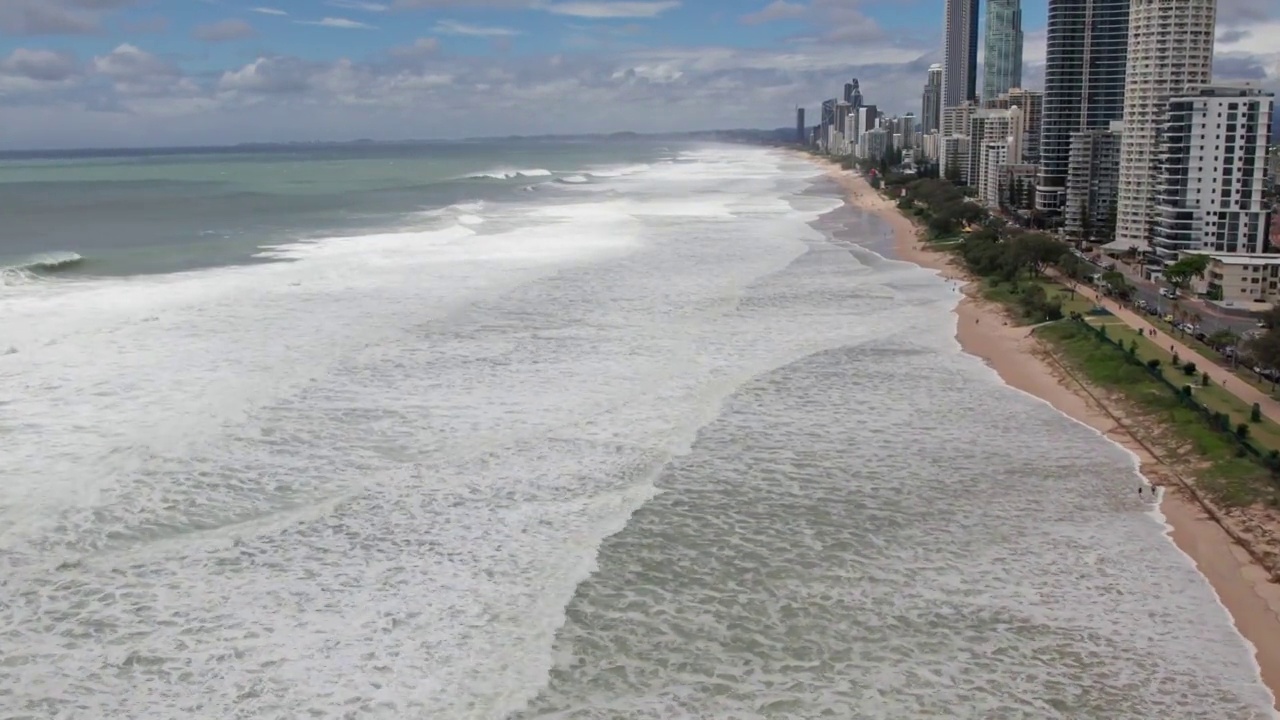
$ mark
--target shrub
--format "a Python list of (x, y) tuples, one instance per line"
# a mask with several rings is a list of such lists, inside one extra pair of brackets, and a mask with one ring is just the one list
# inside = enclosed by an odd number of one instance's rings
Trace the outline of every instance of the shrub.
[(1188, 376), (1193, 376), (1196, 374), (1197, 368), (1194, 362), (1186, 362), (1182, 367), (1184, 374)]
[(1172, 356), (1172, 363), (1174, 366), (1178, 366), (1182, 364), (1179, 356), (1175, 350)]
[(1208, 387), (1211, 383), (1211, 381), (1208, 372), (1202, 372), (1201, 377), (1201, 386)]
[(1261, 411), (1259, 403), (1254, 403), (1251, 408), (1250, 417), (1250, 422), (1256, 423), (1261, 422), (1262, 418)]
[(1235, 431), (1236, 436), (1241, 440), (1246, 440), (1249, 435), (1249, 425), (1246, 423), (1241, 423), (1236, 426)]
[(1224, 432), (1230, 430), (1230, 418), (1226, 413), (1220, 412), (1215, 412), (1213, 416), (1212, 423), (1213, 427)]
[(1146, 365), (1150, 370), (1155, 371), (1159, 370), (1161, 362), (1158, 358), (1152, 358), (1147, 361)]
[(1180, 396), (1184, 399), (1190, 399), (1192, 394), (1192, 387), (1189, 385), (1182, 385), (1179, 391)]

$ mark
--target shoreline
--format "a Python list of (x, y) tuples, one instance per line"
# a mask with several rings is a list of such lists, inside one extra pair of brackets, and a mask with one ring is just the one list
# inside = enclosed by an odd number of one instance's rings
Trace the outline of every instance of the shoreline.
[[(1163, 463), (1121, 425), (1107, 408), (1046, 355), (1046, 351), (1026, 326), (1009, 325), (1002, 307), (974, 296), (974, 286), (969, 284), (955, 310), (958, 319), (956, 337), (963, 351), (983, 360), (1007, 385), (1042, 400), (1069, 418), (1086, 425), (1130, 452), (1140, 475), (1161, 489), (1158, 511), (1164, 518), (1165, 533), (1211, 586), (1236, 629), (1250, 647), (1263, 684), (1270, 689), (1274, 709), (1280, 712), (1280, 586), (1270, 582), (1270, 576), (1193, 499), (1186, 497)], [(860, 175), (827, 167), (828, 175), (842, 187), (848, 205), (877, 216), (893, 230), (893, 257), (936, 271), (942, 278), (967, 284), (971, 279), (947, 254), (924, 247), (919, 238), (917, 226)]]

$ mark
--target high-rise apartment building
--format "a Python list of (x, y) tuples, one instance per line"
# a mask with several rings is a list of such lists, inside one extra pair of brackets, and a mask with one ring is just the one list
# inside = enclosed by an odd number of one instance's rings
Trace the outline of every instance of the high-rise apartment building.
[(1158, 179), (1153, 185), (1154, 200), (1152, 249), (1161, 263), (1173, 263), (1184, 252), (1259, 254), (1267, 250), (1267, 206), (1262, 199), (1269, 130), (1274, 108), (1274, 95), (1252, 87), (1199, 86), (1168, 100), (1166, 120), (1161, 129), (1162, 141)]
[(1017, 163), (1017, 159), (1022, 155), (1022, 110), (1015, 107), (1007, 110), (979, 110), (971, 119), (970, 145), (971, 183), (976, 187), (978, 198), (992, 208), (1002, 205), (1000, 192), (1001, 180), (1005, 174), (1005, 166)]
[(1023, 41), (1020, 0), (987, 0), (984, 52), (984, 78), (982, 92), (982, 99), (995, 98), (1021, 85)]
[(807, 136), (805, 121), (805, 108), (797, 108), (796, 113), (796, 142), (801, 145), (806, 144)]
[(942, 112), (942, 124), (940, 145), (941, 151), (941, 171), (944, 177), (960, 183), (967, 182), (970, 172), (970, 164), (969, 151), (973, 145), (969, 142), (971, 118), (976, 111), (975, 103), (965, 101), (953, 106), (944, 108)]
[(1069, 170), (1071, 138), (1075, 133), (1092, 129), (1105, 129), (1123, 116), (1130, 8), (1130, 0), (1049, 0), (1043, 108), (1039, 142), (1040, 170), (1037, 178), (1036, 209), (1051, 214), (1061, 212)]
[(1008, 109), (1016, 107), (1022, 110), (1022, 126), (1023, 141), (1022, 158), (1010, 159), (1014, 163), (1038, 163), (1040, 156), (1040, 141), (1043, 118), (1043, 109), (1044, 95), (1040, 92), (1016, 87), (991, 99), (984, 98), (983, 107), (987, 109)]
[(966, 100), (977, 100), (976, 79), (978, 33), (978, 0), (945, 0), (944, 13), (944, 49), (942, 81), (942, 108), (952, 107)]
[(852, 112), (855, 119), (855, 126), (854, 128), (855, 138), (877, 127), (878, 115), (878, 109), (876, 105), (862, 105)]
[(1214, 41), (1216, 0), (1131, 0), (1128, 63), (1125, 86), (1124, 129), (1122, 138), (1115, 247), (1148, 249), (1154, 209), (1159, 143), (1158, 135), (1170, 98), (1183, 94), (1188, 87), (1208, 84), (1211, 80)]
[(1115, 198), (1118, 188), (1119, 163), (1122, 122), (1114, 121), (1109, 129), (1089, 129), (1072, 135), (1068, 177), (1063, 212), (1065, 231), (1069, 238), (1085, 241), (1110, 240), (1114, 228)]
[(922, 134), (926, 135), (941, 128), (942, 64), (932, 64), (928, 70), (927, 80), (924, 88), (922, 100), (921, 130)]

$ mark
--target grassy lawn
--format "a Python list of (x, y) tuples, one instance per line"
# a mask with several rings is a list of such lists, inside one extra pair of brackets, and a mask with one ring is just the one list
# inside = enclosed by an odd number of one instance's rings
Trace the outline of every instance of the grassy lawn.
[[(1144, 361), (1154, 358), (1159, 359), (1166, 378), (1176, 385), (1192, 385), (1194, 397), (1211, 410), (1228, 414), (1232, 420), (1232, 425), (1249, 420), (1252, 406), (1218, 384), (1201, 385), (1200, 372), (1204, 369), (1199, 367), (1193, 376), (1185, 375), (1183, 371), (1174, 369), (1174, 358), (1167, 348), (1159, 346), (1149, 338), (1125, 325), (1116, 326), (1108, 324), (1107, 331), (1110, 337), (1128, 346), (1130, 342), (1137, 342), (1137, 356)], [(1250, 424), (1250, 435), (1257, 445), (1270, 449), (1280, 449), (1280, 425), (1264, 417), (1260, 422)], [(1184, 364), (1187, 359), (1180, 358), (1179, 363)]]
[[(1280, 488), (1266, 470), (1248, 458), (1240, 457), (1238, 447), (1232, 439), (1211, 428), (1200, 414), (1182, 405), (1171, 391), (1141, 367), (1128, 362), (1124, 352), (1097, 339), (1090, 331), (1071, 322), (1060, 322), (1040, 328), (1037, 335), (1050, 343), (1060, 357), (1094, 385), (1123, 394), (1147, 422), (1131, 423), (1144, 431), (1166, 426), (1174, 437), (1146, 438), (1153, 444), (1172, 449), (1170, 460), (1182, 460), (1191, 465), (1204, 464), (1206, 469), (1194, 473), (1200, 480), (1200, 485), (1222, 503), (1234, 505), (1248, 505), (1260, 500), (1280, 505)], [(1162, 350), (1127, 327), (1108, 325), (1108, 334), (1128, 346), (1130, 339), (1138, 343), (1137, 355), (1142, 359), (1159, 358), (1167, 376), (1175, 385), (1185, 377), (1167, 366), (1171, 359), (1167, 350)], [(1233, 423), (1248, 420), (1248, 409), (1239, 399), (1217, 387), (1197, 388), (1192, 393), (1206, 407), (1231, 414)], [(1250, 424), (1255, 444), (1260, 449), (1280, 448), (1280, 429), (1273, 422)], [(1198, 378), (1186, 384), (1198, 385)]]
[(1163, 332), (1174, 338), (1213, 361), (1216, 365), (1228, 369), (1243, 382), (1269, 395), (1275, 396), (1276, 389), (1270, 381), (1261, 378), (1249, 368), (1243, 366), (1233, 367), (1230, 361), (1218, 353), (1216, 349), (1196, 339), (1190, 335), (1186, 335), (1175, 329), (1171, 324), (1153, 316), (1146, 316), (1146, 319)]
[(1030, 281), (1025, 280), (1014, 283), (1001, 282), (993, 279), (984, 279), (982, 283), (981, 293), (984, 298), (1007, 306), (1021, 324), (1030, 324), (1036, 321), (1024, 316), (1019, 305), (1020, 298), (1028, 285), (1039, 284), (1045, 291), (1046, 297), (1051, 300), (1056, 298), (1061, 301), (1063, 314), (1068, 316), (1073, 312), (1084, 314), (1094, 307), (1094, 303), (1056, 282), (1045, 279)]

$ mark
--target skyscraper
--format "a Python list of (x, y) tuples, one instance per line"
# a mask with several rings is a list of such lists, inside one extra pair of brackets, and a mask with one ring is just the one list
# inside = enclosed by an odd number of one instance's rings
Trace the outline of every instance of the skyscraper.
[(1040, 138), (1040, 170), (1037, 178), (1036, 209), (1055, 214), (1061, 212), (1069, 170), (1072, 135), (1080, 131), (1109, 128), (1111, 122), (1123, 117), (1130, 0), (1049, 0), (1043, 110)]
[(976, 100), (976, 76), (978, 33), (978, 0), (945, 0), (944, 17), (944, 48), (942, 90), (942, 107), (951, 107), (967, 100)]
[(856, 108), (862, 105), (862, 96), (860, 92), (859, 80), (854, 78), (844, 85), (844, 91), (843, 98), (844, 102), (849, 103), (852, 108)]
[(1121, 144), (1120, 170), (1115, 247), (1147, 249), (1154, 208), (1158, 147), (1157, 133), (1171, 97), (1184, 93), (1188, 87), (1207, 84), (1211, 81), (1215, 25), (1215, 0), (1132, 0), (1125, 89), (1124, 126)]
[(1020, 0), (987, 0), (984, 64), (984, 79), (982, 93), (984, 99), (995, 98), (1015, 87), (1021, 87), (1023, 40)]
[(801, 145), (806, 144), (806, 137), (807, 137), (805, 121), (805, 109), (801, 107), (796, 109), (796, 142)]
[(941, 123), (941, 94), (942, 74), (943, 70), (941, 64), (932, 64), (928, 70), (927, 81), (925, 85), (922, 100), (922, 113), (921, 118), (922, 134), (927, 135), (931, 132), (940, 129)]
[(830, 140), (835, 124), (835, 113), (837, 101), (834, 97), (823, 101), (821, 105), (820, 118), (820, 138), (819, 145), (825, 151), (830, 151)]

